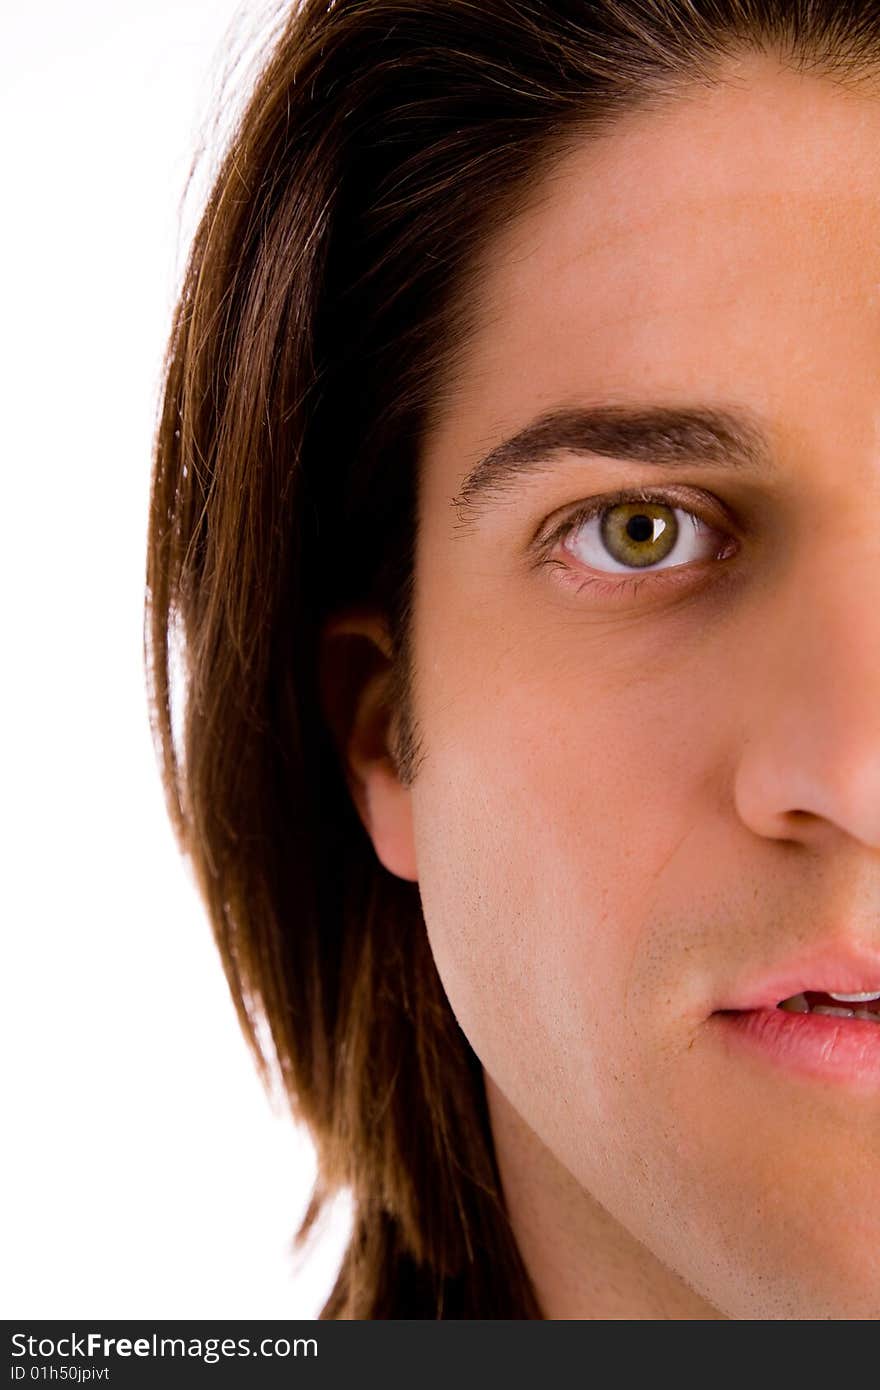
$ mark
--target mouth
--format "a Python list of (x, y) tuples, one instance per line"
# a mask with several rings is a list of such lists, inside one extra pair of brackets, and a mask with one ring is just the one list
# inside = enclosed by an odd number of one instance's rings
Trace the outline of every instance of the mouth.
[(880, 1098), (880, 991), (822, 991), (804, 990), (781, 1000), (773, 1006), (717, 1010), (709, 1020), (728, 1047), (729, 1055), (743, 1051), (770, 1063), (775, 1069), (816, 1080), (841, 1083), (852, 1091)]
[(781, 1069), (815, 1079), (840, 1082), (854, 1090), (880, 1096), (880, 972), (880, 950), (869, 951), (846, 943), (816, 951), (808, 958), (780, 968), (738, 991), (733, 998), (719, 1002), (709, 1021), (716, 1036), (726, 1043), (731, 1056), (744, 1050)]
[(880, 1023), (880, 992), (835, 993), (820, 991), (806, 991), (791, 996), (779, 1002), (776, 1007), (787, 1012), (802, 1014), (812, 1013), (829, 1017), (850, 1018), (869, 1023)]

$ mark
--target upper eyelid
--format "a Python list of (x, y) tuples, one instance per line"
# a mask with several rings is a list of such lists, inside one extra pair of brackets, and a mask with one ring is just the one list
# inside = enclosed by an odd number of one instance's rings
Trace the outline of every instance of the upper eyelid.
[[(602, 511), (629, 501), (643, 501), (670, 505), (697, 516), (703, 522), (720, 530), (727, 526), (736, 531), (735, 520), (728, 507), (720, 499), (704, 492), (673, 484), (666, 486), (621, 488), (587, 497), (564, 508), (562, 517), (556, 511), (539, 525), (529, 548), (543, 550), (559, 541), (567, 532)], [(716, 519), (709, 522), (703, 512), (714, 513)]]

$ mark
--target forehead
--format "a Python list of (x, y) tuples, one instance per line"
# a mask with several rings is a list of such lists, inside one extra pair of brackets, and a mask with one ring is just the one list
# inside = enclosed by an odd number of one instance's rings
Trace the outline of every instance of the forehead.
[[(737, 393), (755, 414), (775, 415), (794, 372), (803, 389), (814, 372), (826, 409), (845, 410), (863, 384), (865, 400), (876, 398), (880, 351), (880, 98), (782, 68), (772, 57), (738, 63), (715, 88), (693, 88), (661, 109), (627, 114), (609, 134), (575, 144), (544, 175), (528, 208), (486, 246), (475, 332), (456, 365), (456, 378), (423, 457), (425, 492), (451, 497), (477, 458), (544, 408), (612, 399), (680, 402), (686, 396), (729, 401)], [(848, 364), (829, 381), (828, 361)]]

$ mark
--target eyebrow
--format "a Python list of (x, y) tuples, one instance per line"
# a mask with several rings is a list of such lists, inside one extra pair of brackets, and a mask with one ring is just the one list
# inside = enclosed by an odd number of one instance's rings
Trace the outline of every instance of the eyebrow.
[(771, 445), (756, 419), (741, 408), (606, 405), (592, 408), (562, 408), (546, 412), (491, 449), (468, 473), (458, 493), (451, 499), (463, 525), (474, 522), (497, 501), (501, 503), (528, 477), (552, 470), (554, 453), (588, 454), (668, 468), (696, 465), (767, 472), (773, 468)]

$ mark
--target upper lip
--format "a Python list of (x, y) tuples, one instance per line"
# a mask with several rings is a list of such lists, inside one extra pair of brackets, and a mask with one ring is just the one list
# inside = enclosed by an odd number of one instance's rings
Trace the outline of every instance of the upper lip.
[(746, 1010), (776, 1007), (783, 1000), (808, 991), (844, 993), (880, 992), (880, 942), (871, 947), (842, 944), (821, 947), (769, 970), (745, 983), (730, 1002), (720, 1005), (725, 1010)]

